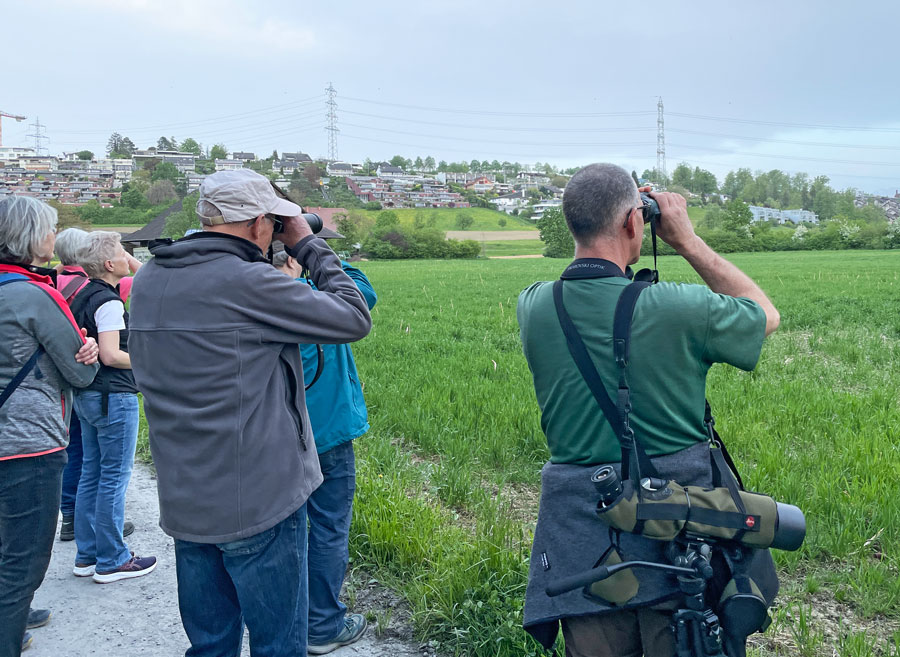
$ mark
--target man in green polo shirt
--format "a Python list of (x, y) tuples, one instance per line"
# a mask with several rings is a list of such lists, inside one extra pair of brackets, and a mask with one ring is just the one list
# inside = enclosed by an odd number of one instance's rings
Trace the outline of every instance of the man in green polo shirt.
[[(601, 657), (623, 655), (672, 656), (675, 646), (668, 626), (675, 590), (664, 578), (638, 575), (641, 585), (634, 609), (621, 610), (587, 599), (577, 590), (550, 600), (542, 592), (549, 580), (589, 569), (602, 550), (604, 528), (591, 511), (597, 499), (588, 499), (581, 514), (581, 492), (567, 482), (583, 481), (598, 464), (620, 461), (620, 444), (569, 353), (554, 305), (552, 282), (537, 282), (519, 296), (518, 315), (524, 352), (533, 376), (536, 395), (551, 457), (542, 474), (541, 509), (536, 530), (525, 612), (525, 628), (544, 644), (553, 643), (561, 620), (568, 656)], [(658, 191), (650, 194), (660, 206), (658, 236), (689, 262), (707, 285), (660, 283), (647, 288), (638, 298), (633, 317), (628, 373), (632, 407), (630, 425), (650, 457), (686, 485), (691, 478), (708, 486), (708, 439), (704, 423), (706, 374), (713, 363), (726, 363), (748, 371), (756, 366), (764, 338), (778, 328), (780, 315), (760, 288), (735, 266), (718, 255), (694, 233), (683, 196)], [(562, 273), (565, 305), (611, 397), (615, 399), (618, 375), (612, 347), (613, 315), (618, 297), (630, 281), (625, 272), (639, 259), (643, 233), (643, 207), (636, 184), (624, 169), (610, 164), (592, 164), (574, 175), (564, 190), (563, 211), (576, 244), (575, 261)]]

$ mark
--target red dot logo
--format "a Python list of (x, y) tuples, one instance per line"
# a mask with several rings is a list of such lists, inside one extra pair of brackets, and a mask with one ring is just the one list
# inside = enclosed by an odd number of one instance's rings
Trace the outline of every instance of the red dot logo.
[(745, 524), (748, 529), (752, 529), (755, 526), (756, 522), (753, 516), (747, 516), (745, 520)]

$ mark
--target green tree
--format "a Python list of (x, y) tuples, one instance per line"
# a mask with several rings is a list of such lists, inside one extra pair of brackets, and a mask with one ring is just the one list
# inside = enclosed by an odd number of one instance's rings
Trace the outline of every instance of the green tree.
[(433, 171), (435, 167), (435, 160), (432, 156), (427, 156), (424, 160), (424, 164), (425, 168), (429, 171)]
[(176, 166), (170, 162), (163, 161), (156, 165), (151, 175), (151, 182), (155, 183), (156, 181), (166, 180), (170, 181), (174, 184), (182, 177)]
[(110, 158), (115, 158), (122, 159), (131, 157), (136, 149), (135, 145), (128, 137), (124, 137), (115, 131), (110, 137), (107, 144), (107, 153)]
[(141, 209), (147, 207), (147, 202), (143, 193), (136, 187), (130, 187), (121, 194), (121, 203), (123, 206), (135, 209)]
[(402, 169), (405, 169), (407, 165), (407, 160), (403, 156), (399, 155), (394, 155), (389, 162), (393, 166), (398, 167)]
[(92, 151), (86, 150), (82, 150), (77, 153), (77, 157), (81, 160), (89, 161), (93, 159), (94, 155)]
[(716, 193), (718, 189), (718, 184), (715, 175), (709, 171), (696, 167), (692, 174), (692, 186), (691, 191), (698, 194), (707, 195)]
[(738, 199), (732, 199), (726, 205), (722, 217), (723, 226), (727, 229), (734, 232), (748, 234), (750, 224), (753, 219), (753, 215), (747, 204)]
[(419, 156), (420, 157), (416, 157), (414, 165), (415, 170), (420, 171), (424, 170), (424, 164), (423, 159)]
[(164, 136), (163, 136), (158, 139), (157, 144), (157, 149), (162, 150), (169, 151), (177, 149), (177, 143), (171, 140)]
[(191, 153), (197, 156), (201, 156), (202, 150), (200, 144), (192, 138), (186, 138), (180, 145), (180, 151), (185, 152)]
[(195, 211), (197, 201), (199, 198), (199, 191), (183, 198), (182, 209), (180, 212), (174, 213), (167, 218), (165, 227), (163, 232), (163, 236), (177, 239), (183, 237), (187, 230), (192, 228), (197, 229), (201, 228), (200, 223)]
[(504, 228), (507, 224), (507, 219), (504, 217), (500, 217), (497, 223), (500, 228)]
[(688, 164), (682, 161), (675, 169), (672, 173), (671, 180), (672, 184), (680, 186), (686, 189), (690, 190), (692, 186), (692, 180), (693, 174), (692, 170)]
[(227, 159), (228, 153), (227, 149), (224, 144), (219, 143), (214, 145), (210, 150), (209, 157), (208, 159), (212, 160), (219, 159)]
[(461, 212), (456, 214), (455, 223), (456, 227), (460, 230), (466, 230), (470, 228), (474, 222), (474, 217), (470, 213), (466, 212)]
[(571, 258), (574, 254), (574, 240), (567, 227), (563, 213), (560, 208), (548, 208), (537, 222), (540, 238), (546, 246), (544, 257), (561, 258)]

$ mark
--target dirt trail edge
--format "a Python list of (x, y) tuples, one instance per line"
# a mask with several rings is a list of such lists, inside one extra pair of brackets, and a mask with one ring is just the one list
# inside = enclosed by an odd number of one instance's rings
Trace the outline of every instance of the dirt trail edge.
[[(137, 462), (127, 494), (126, 517), (136, 525), (135, 533), (126, 540), (139, 556), (154, 555), (160, 560), (157, 569), (148, 576), (104, 585), (95, 584), (90, 578), (75, 578), (72, 573), (75, 556), (75, 543), (55, 540), (51, 563), (42, 586), (35, 595), (33, 607), (52, 609), (52, 618), (47, 626), (33, 630), (34, 640), (31, 648), (24, 654), (30, 657), (79, 657), (91, 655), (127, 655), (131, 657), (174, 657), (183, 655), (189, 644), (181, 625), (177, 604), (174, 549), (173, 541), (158, 528), (158, 504), (155, 480), (148, 466)], [(361, 641), (331, 653), (336, 657), (364, 656), (381, 657), (416, 657), (433, 652), (426, 646), (389, 637), (377, 638), (371, 623)], [(250, 655), (246, 633), (242, 655)]]

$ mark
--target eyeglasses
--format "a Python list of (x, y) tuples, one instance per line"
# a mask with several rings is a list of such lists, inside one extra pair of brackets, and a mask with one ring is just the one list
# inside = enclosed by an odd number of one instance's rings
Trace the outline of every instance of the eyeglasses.
[(643, 223), (648, 223), (648, 211), (651, 206), (650, 203), (642, 199), (642, 205), (631, 208), (626, 214), (625, 220), (623, 226), (623, 227), (627, 227), (628, 223), (631, 213), (634, 209), (638, 209), (641, 211)]
[(273, 234), (281, 234), (284, 230), (284, 224), (282, 219), (279, 215), (269, 214), (265, 214), (266, 218), (273, 222)]

